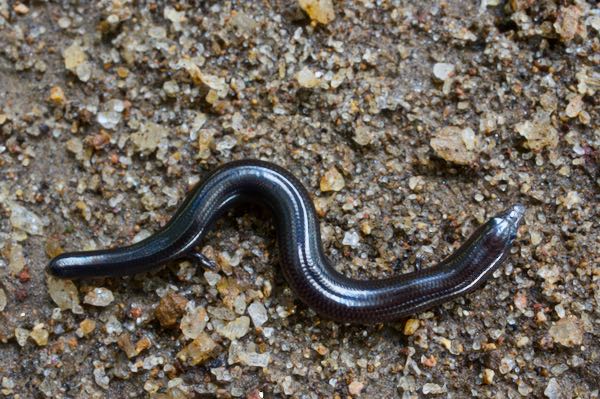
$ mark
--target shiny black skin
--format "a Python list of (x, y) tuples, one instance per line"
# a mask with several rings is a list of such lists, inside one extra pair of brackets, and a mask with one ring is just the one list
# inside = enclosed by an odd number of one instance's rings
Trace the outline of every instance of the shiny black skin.
[(265, 204), (271, 209), (277, 228), (281, 266), (288, 283), (302, 301), (324, 317), (344, 322), (371, 323), (394, 320), (425, 310), (471, 291), (481, 285), (501, 263), (508, 254), (524, 211), (523, 205), (516, 205), (486, 222), (453, 254), (435, 266), (381, 280), (357, 280), (346, 277), (334, 269), (322, 249), (319, 225), (311, 199), (301, 183), (286, 170), (267, 162), (250, 160), (229, 163), (217, 169), (206, 179), (194, 188), (168, 224), (157, 233), (138, 243), (125, 247), (105, 250), (65, 253), (49, 261), (49, 270), (52, 275), (63, 278), (75, 278), (128, 275), (153, 270), (169, 261), (189, 257), (202, 241), (214, 221), (235, 204), (246, 201), (254, 201)]

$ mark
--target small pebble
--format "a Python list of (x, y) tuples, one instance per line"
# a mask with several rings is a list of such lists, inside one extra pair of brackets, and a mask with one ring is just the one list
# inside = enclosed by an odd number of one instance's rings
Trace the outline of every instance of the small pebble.
[(438, 156), (449, 162), (461, 165), (468, 165), (472, 164), (476, 161), (478, 153), (479, 140), (471, 128), (467, 128), (463, 129), (455, 126), (451, 126), (443, 128), (436, 132), (430, 141), (431, 146)]
[(515, 126), (515, 130), (526, 139), (524, 146), (529, 149), (536, 151), (539, 151), (545, 148), (555, 148), (558, 144), (558, 132), (552, 125), (548, 116), (543, 114), (538, 116), (532, 121), (525, 121), (520, 123)]
[(177, 355), (178, 359), (193, 366), (203, 363), (214, 356), (218, 346), (214, 340), (212, 340), (208, 334), (202, 332), (198, 337), (180, 351)]
[(66, 100), (64, 93), (61, 87), (57, 86), (53, 86), (50, 91), (49, 99), (51, 103), (55, 104), (53, 105), (61, 106), (65, 104)]
[(48, 331), (43, 323), (40, 323), (35, 325), (30, 334), (30, 336), (35, 342), (38, 346), (43, 346), (47, 345), (49, 336), (49, 332)]
[(83, 312), (79, 301), (78, 290), (74, 283), (70, 280), (58, 279), (48, 275), (47, 284), (49, 293), (53, 301), (63, 310), (70, 309), (76, 314), (82, 314)]
[(345, 232), (342, 242), (342, 245), (349, 246), (353, 248), (357, 248), (359, 246), (360, 242), (360, 237), (358, 233), (354, 231)]
[(7, 305), (7, 297), (5, 292), (4, 289), (0, 288), (0, 312), (4, 311)]
[(21, 3), (17, 2), (13, 7), (13, 9), (17, 14), (21, 15), (25, 15), (29, 13), (29, 8), (25, 5)]
[(231, 340), (239, 339), (247, 334), (249, 330), (250, 318), (246, 316), (242, 316), (220, 327), (217, 327), (217, 333)]
[(9, 204), (11, 212), (10, 221), (14, 229), (18, 229), (33, 235), (44, 235), (44, 226), (48, 224), (34, 212), (16, 203), (13, 202)]
[(262, 303), (255, 301), (248, 307), (248, 313), (255, 327), (261, 327), (264, 323), (268, 321), (268, 315), (267, 311), (265, 307)]
[(435, 78), (441, 81), (445, 81), (449, 79), (450, 77), (454, 76), (455, 67), (453, 64), (445, 63), (436, 63), (433, 67), (433, 74)]
[(556, 379), (557, 378), (550, 378), (550, 379), (544, 391), (544, 394), (547, 398), (552, 399), (558, 399), (562, 397), (562, 395), (561, 388)]
[(311, 20), (315, 21), (322, 24), (327, 24), (331, 22), (335, 19), (335, 13), (332, 0), (298, 0), (299, 6), (307, 13)]
[(405, 335), (410, 336), (414, 334), (416, 332), (420, 325), (420, 321), (417, 319), (412, 319), (412, 318), (407, 320), (403, 330), (404, 334)]
[(105, 307), (109, 305), (114, 301), (114, 297), (112, 291), (102, 287), (96, 287), (85, 295), (83, 302), (92, 306)]
[(177, 82), (173, 80), (168, 80), (170, 81), (166, 81), (163, 85), (163, 89), (167, 95), (167, 96), (171, 97), (175, 97), (179, 94), (180, 88)]
[(269, 353), (263, 353), (261, 354), (253, 352), (240, 352), (237, 354), (237, 358), (240, 363), (248, 366), (257, 367), (268, 367), (271, 358)]
[(187, 338), (194, 339), (198, 337), (203, 331), (208, 321), (208, 316), (205, 308), (201, 306), (193, 307), (187, 309), (181, 320), (180, 324), (180, 328), (182, 332)]
[(321, 178), (320, 183), (320, 189), (322, 192), (341, 191), (345, 185), (345, 181), (343, 177), (339, 171), (335, 167), (331, 167)]
[(155, 314), (162, 327), (170, 327), (174, 326), (179, 318), (183, 315), (187, 302), (185, 298), (178, 294), (173, 292), (170, 292), (161, 299), (159, 304), (155, 311)]
[(550, 335), (555, 342), (567, 347), (572, 347), (581, 345), (583, 341), (583, 335), (584, 331), (581, 324), (580, 320), (573, 316), (568, 316), (557, 321), (549, 330)]
[(298, 83), (301, 87), (308, 88), (313, 88), (319, 85), (320, 79), (316, 77), (315, 73), (307, 67), (303, 67), (296, 75), (296, 79)]
[(433, 383), (425, 383), (423, 386), (422, 390), (423, 394), (427, 395), (431, 394), (432, 395), (439, 395), (447, 392), (447, 390), (445, 386), (441, 386), (437, 384)]
[(95, 329), (96, 327), (96, 323), (94, 320), (86, 318), (79, 325), (79, 329), (81, 332), (81, 336), (87, 336), (92, 333)]
[(364, 387), (364, 385), (362, 382), (354, 380), (348, 386), (348, 390), (350, 394), (351, 395), (355, 396), (359, 396)]
[(482, 373), (482, 379), (483, 383), (487, 385), (491, 385), (494, 383), (494, 379), (495, 373), (493, 370), (486, 368), (485, 368)]

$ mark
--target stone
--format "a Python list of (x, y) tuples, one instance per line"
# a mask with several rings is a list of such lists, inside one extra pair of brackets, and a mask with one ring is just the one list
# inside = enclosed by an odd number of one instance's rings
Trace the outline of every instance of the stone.
[(135, 146), (137, 151), (144, 153), (151, 153), (156, 150), (161, 140), (168, 137), (168, 130), (162, 126), (153, 122), (145, 122), (138, 131), (130, 135), (131, 140)]
[(188, 307), (188, 308), (182, 318), (180, 324), (180, 328), (182, 332), (187, 338), (194, 339), (198, 337), (203, 331), (209, 319), (205, 308), (201, 306), (193, 307)]
[(4, 289), (0, 288), (0, 312), (4, 311), (7, 305), (7, 297), (5, 292)]
[(237, 360), (242, 364), (253, 367), (267, 367), (270, 362), (270, 353), (264, 353), (248, 352), (242, 351), (237, 353)]
[(13, 6), (13, 10), (16, 11), (14, 12), (20, 15), (25, 15), (29, 13), (29, 6), (28, 8), (25, 4), (18, 2)]
[(561, 388), (556, 379), (557, 378), (551, 378), (548, 383), (544, 391), (544, 394), (547, 398), (552, 399), (558, 399), (563, 397), (562, 395)]
[(10, 202), (9, 207), (11, 211), (10, 221), (13, 228), (23, 231), (31, 235), (44, 235), (44, 227), (46, 224), (38, 215), (24, 207), (14, 202)]
[(545, 148), (556, 148), (558, 144), (558, 132), (552, 125), (548, 115), (544, 113), (537, 115), (533, 121), (525, 121), (520, 123), (515, 126), (515, 130), (527, 140), (524, 144), (525, 147), (534, 151), (540, 151)]
[(574, 118), (578, 116), (579, 114), (583, 109), (583, 98), (581, 95), (577, 95), (570, 99), (570, 100), (565, 110), (565, 114), (570, 118)]
[(9, 248), (8, 269), (13, 275), (20, 273), (24, 268), (26, 264), (26, 260), (23, 253), (23, 247), (19, 244), (10, 244)]
[(296, 75), (296, 79), (299, 85), (304, 88), (314, 88), (320, 84), (320, 80), (315, 74), (312, 70), (307, 67), (303, 67)]
[(564, 196), (560, 196), (558, 199), (558, 202), (565, 207), (570, 210), (571, 209), (576, 205), (582, 203), (582, 201), (581, 197), (577, 191), (571, 190)]
[(440, 81), (445, 81), (454, 76), (455, 71), (455, 67), (453, 64), (445, 63), (436, 63), (433, 67), (433, 74), (436, 79)]
[(161, 299), (159, 304), (155, 311), (155, 314), (162, 327), (170, 327), (174, 326), (179, 318), (183, 315), (187, 302), (185, 298), (178, 294), (173, 292), (169, 292)]
[(121, 350), (125, 353), (126, 356), (130, 359), (136, 356), (137, 354), (135, 348), (131, 340), (131, 336), (127, 333), (122, 333), (119, 337), (117, 341), (117, 344)]
[(222, 326), (216, 328), (217, 333), (231, 340), (239, 339), (247, 334), (249, 330), (250, 318), (246, 316), (242, 316)]
[(493, 384), (495, 373), (493, 370), (486, 368), (485, 368), (482, 373), (482, 380), (484, 384), (489, 385)]
[(374, 139), (374, 133), (367, 126), (361, 125), (356, 127), (354, 134), (353, 139), (356, 143), (362, 146), (365, 146), (370, 144)]
[(177, 355), (178, 359), (193, 366), (200, 364), (213, 357), (218, 347), (218, 346), (210, 336), (203, 331), (198, 337), (180, 351)]
[(355, 396), (359, 396), (364, 387), (364, 385), (362, 382), (354, 380), (348, 386), (348, 390), (350, 394), (351, 395)]
[(66, 69), (76, 74), (79, 79), (83, 82), (87, 82), (90, 78), (92, 69), (91, 64), (87, 61), (87, 56), (83, 49), (77, 41), (75, 41), (63, 51), (64, 64)]
[(182, 31), (182, 24), (186, 22), (187, 19), (185, 15), (185, 11), (178, 12), (174, 8), (167, 6), (164, 10), (163, 15), (166, 19), (170, 20), (172, 24), (175, 31)]
[(174, 80), (168, 80), (170, 81), (166, 81), (163, 85), (163, 89), (168, 97), (175, 97), (179, 94), (180, 90), (178, 83)]
[(48, 341), (49, 333), (48, 331), (43, 323), (40, 323), (35, 325), (30, 334), (30, 336), (38, 346), (43, 346), (47, 345)]
[(211, 157), (211, 149), (214, 145), (214, 131), (211, 129), (200, 129), (198, 133), (198, 158), (205, 160)]
[(70, 71), (75, 72), (76, 68), (80, 65), (87, 61), (87, 56), (83, 49), (77, 41), (75, 41), (68, 47), (63, 51), (63, 55), (65, 67)]
[(423, 386), (422, 390), (423, 394), (428, 395), (439, 395), (447, 392), (447, 390), (445, 386), (441, 386), (437, 384), (433, 383), (425, 383)]
[(582, 344), (584, 331), (581, 321), (574, 316), (568, 316), (557, 321), (549, 330), (550, 335), (554, 341), (564, 346), (569, 347), (578, 346)]
[(59, 106), (63, 106), (66, 102), (66, 98), (64, 92), (60, 86), (53, 86), (50, 90), (49, 101), (53, 104)]
[(81, 331), (81, 336), (86, 336), (90, 334), (94, 331), (96, 327), (96, 323), (94, 320), (86, 318), (81, 322), (79, 326), (79, 330)]
[(125, 109), (125, 104), (122, 100), (116, 99), (112, 99), (104, 104), (102, 108), (104, 110), (98, 113), (97, 118), (98, 123), (105, 129), (114, 129), (120, 122), (122, 118), (122, 113)]
[(48, 275), (47, 281), (48, 291), (53, 301), (63, 310), (69, 309), (76, 314), (82, 314), (83, 310), (80, 304), (78, 294), (78, 289), (72, 281), (68, 280), (58, 279)]
[(178, 62), (178, 68), (185, 69), (188, 73), (194, 84), (200, 87), (206, 95), (205, 100), (210, 104), (214, 104), (218, 99), (222, 99), (226, 97), (229, 91), (229, 87), (224, 78), (209, 74), (203, 73), (197, 65), (191, 60), (187, 59), (183, 59)]
[(76, 159), (81, 160), (83, 160), (85, 156), (84, 148), (83, 143), (80, 138), (74, 137), (67, 140), (66, 145), (67, 150), (75, 155)]
[(96, 287), (85, 295), (83, 302), (92, 306), (105, 307), (109, 305), (114, 301), (114, 297), (112, 291), (102, 287)]
[(468, 128), (461, 128), (454, 126), (449, 126), (441, 129), (436, 132), (430, 141), (430, 145), (438, 156), (449, 162), (461, 165), (471, 165), (476, 161), (478, 153), (479, 141), (472, 129)]
[(343, 177), (339, 171), (335, 167), (331, 167), (321, 178), (320, 183), (320, 189), (322, 192), (339, 191), (343, 189), (345, 185), (345, 181)]
[(572, 5), (567, 7), (561, 7), (558, 14), (554, 27), (563, 42), (568, 42), (574, 39), (577, 34), (585, 28), (579, 22), (582, 15), (582, 10), (575, 5)]
[(409, 336), (414, 335), (415, 331), (416, 332), (420, 325), (420, 321), (418, 319), (414, 319), (410, 318), (412, 319), (408, 319), (404, 327), (403, 334)]
[(26, 344), (30, 336), (30, 331), (26, 329), (18, 327), (16, 327), (14, 332), (15, 338), (20, 347), (24, 347)]
[(213, 287), (217, 285), (218, 284), (222, 277), (217, 273), (210, 271), (205, 271), (204, 274), (205, 279), (209, 286)]
[(248, 308), (248, 313), (251, 318), (253, 323), (256, 328), (261, 327), (264, 323), (268, 321), (268, 315), (267, 310), (264, 305), (260, 302), (254, 301)]
[(311, 20), (315, 21), (322, 24), (327, 24), (331, 22), (335, 19), (335, 13), (332, 0), (299, 0), (298, 3), (301, 9), (305, 11)]
[(342, 241), (342, 245), (349, 246), (353, 248), (357, 248), (359, 246), (360, 242), (360, 238), (359, 234), (355, 231), (349, 231), (345, 233)]

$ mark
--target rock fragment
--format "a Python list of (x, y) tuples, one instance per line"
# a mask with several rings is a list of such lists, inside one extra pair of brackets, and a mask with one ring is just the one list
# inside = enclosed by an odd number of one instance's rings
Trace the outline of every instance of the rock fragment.
[(43, 346), (47, 345), (49, 336), (49, 332), (48, 331), (43, 323), (39, 323), (35, 325), (30, 334), (30, 336), (33, 340), (38, 346)]
[(445, 81), (454, 76), (455, 70), (455, 65), (448, 63), (436, 63), (433, 67), (433, 74), (435, 78), (440, 81)]
[(193, 366), (200, 364), (213, 357), (218, 347), (218, 346), (210, 336), (203, 331), (198, 337), (180, 351), (177, 355), (178, 359)]
[(51, 103), (55, 105), (60, 106), (64, 105), (66, 101), (66, 98), (63, 89), (59, 86), (53, 86), (50, 90), (50, 94), (48, 98)]
[(23, 231), (31, 235), (44, 235), (44, 227), (46, 224), (38, 215), (24, 207), (12, 201), (9, 205), (11, 212), (10, 221), (13, 228)]
[(138, 152), (147, 153), (151, 153), (156, 150), (161, 140), (168, 136), (168, 130), (162, 126), (152, 122), (145, 122), (136, 133), (132, 133), (130, 137)]
[(7, 305), (7, 297), (5, 292), (3, 288), (0, 288), (0, 312), (4, 311)]
[(579, 114), (583, 109), (583, 99), (581, 95), (576, 95), (570, 100), (565, 110), (565, 114), (570, 118), (574, 118), (578, 116)]
[(299, 85), (304, 88), (314, 88), (320, 84), (320, 80), (312, 70), (307, 67), (303, 67), (296, 75), (296, 79)]
[(76, 314), (82, 314), (83, 310), (80, 305), (77, 288), (73, 282), (69, 280), (58, 279), (49, 275), (47, 281), (49, 294), (55, 303), (63, 310), (68, 309), (72, 310)]
[(343, 177), (339, 171), (335, 167), (331, 167), (321, 178), (320, 183), (320, 190), (324, 192), (339, 191), (343, 189), (345, 185), (345, 181)]
[(568, 316), (556, 322), (549, 330), (550, 335), (555, 342), (567, 347), (574, 347), (582, 344), (583, 340), (583, 333), (584, 333), (581, 321), (574, 316)]
[(412, 319), (408, 319), (404, 327), (404, 335), (410, 336), (414, 334), (416, 332), (420, 325), (420, 323), (418, 319), (414, 319), (410, 318)]
[(449, 162), (461, 165), (471, 165), (476, 161), (478, 154), (479, 140), (471, 128), (461, 128), (454, 126), (448, 126), (437, 131), (430, 141), (430, 145), (438, 156)]
[(91, 66), (87, 59), (87, 56), (83, 49), (77, 41), (75, 41), (63, 51), (63, 55), (65, 68), (74, 73), (75, 73), (82, 82), (86, 82), (90, 79), (91, 75)]
[(180, 324), (180, 328), (182, 332), (187, 338), (194, 339), (198, 337), (202, 332), (206, 325), (208, 320), (208, 316), (205, 308), (201, 306), (193, 307), (188, 307), (188, 308), (182, 318)]
[(310, 18), (312, 20), (322, 24), (327, 24), (335, 19), (335, 13), (332, 0), (299, 0), (298, 3), (301, 8), (305, 11)]
[(114, 301), (114, 297), (112, 291), (103, 287), (96, 287), (85, 295), (83, 302), (90, 305), (100, 307), (105, 307), (109, 305)]
[(267, 311), (265, 307), (262, 303), (254, 301), (248, 308), (248, 313), (251, 318), (253, 323), (255, 327), (261, 327), (268, 319), (268, 315)]
[(538, 114), (533, 121), (525, 121), (520, 123), (515, 126), (515, 130), (526, 139), (524, 145), (525, 147), (534, 151), (540, 151), (545, 148), (555, 148), (558, 144), (558, 132), (552, 125), (549, 116), (544, 113), (542, 114)]
[(185, 298), (178, 294), (173, 292), (168, 292), (161, 300), (155, 311), (155, 314), (162, 327), (171, 327), (175, 325), (177, 321), (183, 314), (187, 301)]
[(574, 39), (578, 33), (582, 33), (584, 26), (579, 23), (582, 13), (581, 9), (575, 5), (560, 8), (556, 22), (554, 23), (554, 27), (563, 42), (568, 42)]
[(248, 333), (249, 329), (250, 322), (250, 318), (246, 316), (242, 316), (224, 325), (217, 328), (217, 333), (231, 340), (234, 340), (242, 337)]

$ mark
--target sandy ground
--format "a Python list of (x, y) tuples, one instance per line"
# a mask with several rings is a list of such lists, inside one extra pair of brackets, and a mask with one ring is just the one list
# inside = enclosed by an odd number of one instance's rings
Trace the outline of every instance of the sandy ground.
[[(157, 398), (260, 397), (339, 398), (494, 397), (598, 398), (600, 367), (600, 244), (598, 220), (600, 141), (600, 10), (592, 2), (499, 0), (424, 2), (392, 1), (211, 1), (174, 3), (116, 1), (0, 2), (0, 392), (9, 398), (59, 398), (152, 397)], [(63, 251), (119, 246), (144, 238), (164, 224), (191, 187), (217, 165), (244, 158), (262, 158), (286, 167), (306, 185), (318, 208), (325, 249), (340, 271), (355, 278), (373, 279), (413, 270), (417, 254), (426, 267), (450, 254), (481, 222), (517, 201), (528, 208), (510, 259), (481, 290), (435, 309), (392, 324), (365, 327), (328, 322), (299, 303), (279, 272), (274, 229), (265, 210), (243, 207), (219, 221), (201, 250), (220, 266), (211, 274), (187, 262), (176, 262), (153, 273), (133, 277), (66, 282), (51, 279), (44, 270), (49, 258)], [(406, 260), (399, 271), (391, 268), (396, 259)]]

